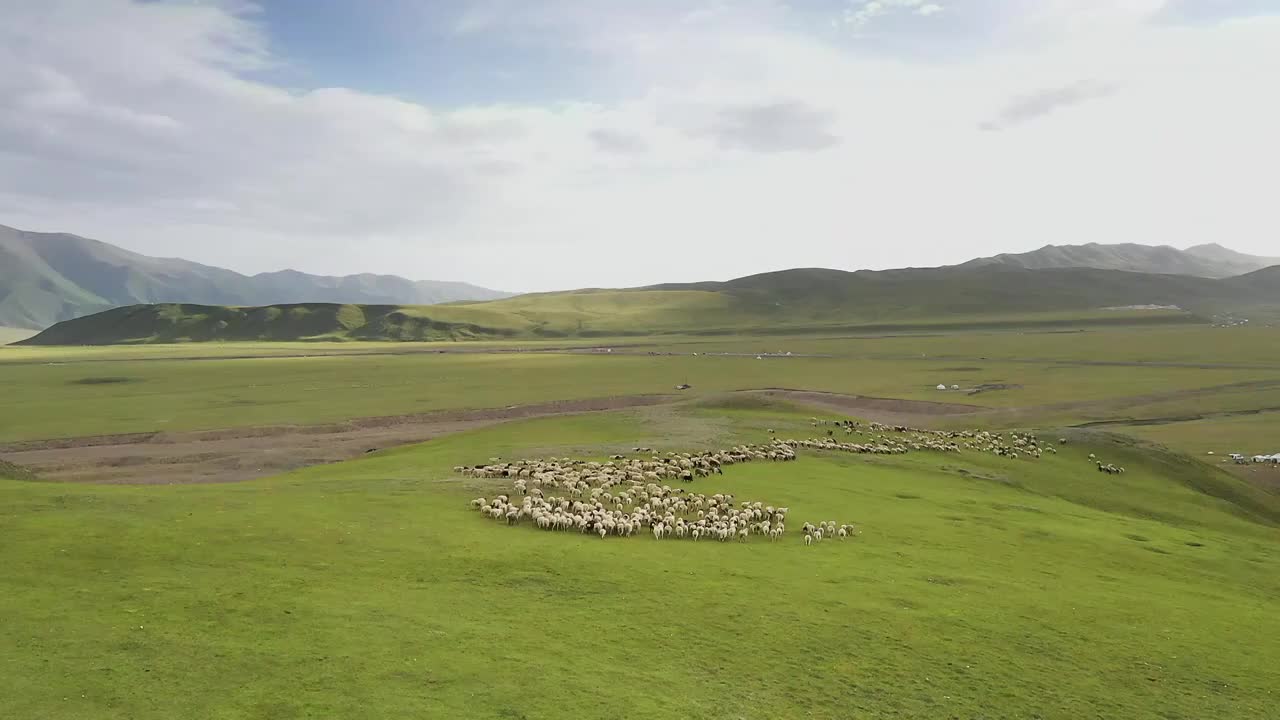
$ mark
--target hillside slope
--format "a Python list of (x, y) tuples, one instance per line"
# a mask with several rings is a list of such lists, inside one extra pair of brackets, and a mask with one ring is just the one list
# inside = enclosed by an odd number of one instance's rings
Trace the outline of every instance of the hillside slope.
[(106, 243), (69, 234), (27, 232), (0, 225), (0, 326), (40, 329), (62, 320), (92, 314), (111, 307), (147, 303), (181, 302), (214, 305), (258, 305), (307, 302), (398, 304), (428, 304), (465, 300), (488, 300), (510, 295), (462, 283), (408, 280), (400, 277), (368, 274), (343, 277), (316, 276), (291, 270), (249, 276), (180, 259), (156, 258), (137, 254)]
[(1090, 243), (1082, 245), (1058, 246), (1049, 245), (1034, 251), (1018, 254), (1004, 254), (972, 260), (958, 267), (974, 267), (988, 265), (1003, 265), (1027, 269), (1086, 268), (1118, 270), (1147, 273), (1186, 275), (1209, 278), (1224, 278), (1240, 275), (1274, 265), (1280, 265), (1280, 258), (1266, 258), (1243, 254), (1216, 244), (1202, 245), (1183, 250), (1167, 246), (1151, 246), (1136, 244), (1106, 244)]
[[(1225, 280), (1086, 269), (1028, 270), (999, 266), (852, 273), (818, 269), (788, 270), (732, 280), (623, 290), (589, 290), (521, 296), (497, 301), (427, 306), (330, 304), (318, 303), (256, 307), (238, 307), (166, 304), (129, 306), (61, 323), (24, 342), (32, 345), (137, 343), (141, 342), (339, 339), (366, 340), (436, 340), (488, 338), (595, 337), (657, 334), (781, 333), (937, 324), (1057, 323), (1088, 316), (1092, 322), (1131, 322), (1135, 315), (1109, 309), (1137, 305), (1175, 305), (1192, 312), (1209, 314), (1233, 308), (1280, 307), (1280, 267)], [(1195, 320), (1188, 312), (1137, 313), (1157, 323)]]
[(1216, 243), (1210, 243), (1187, 248), (1184, 252), (1193, 256), (1217, 263), (1225, 269), (1239, 270), (1231, 274), (1243, 274), (1267, 267), (1280, 266), (1280, 257), (1259, 257), (1238, 252)]

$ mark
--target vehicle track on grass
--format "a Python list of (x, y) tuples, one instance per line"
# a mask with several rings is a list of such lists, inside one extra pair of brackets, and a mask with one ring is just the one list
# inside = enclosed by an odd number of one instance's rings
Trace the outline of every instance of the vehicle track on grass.
[[(74, 437), (0, 443), (0, 457), (34, 471), (43, 481), (112, 484), (181, 484), (238, 482), (276, 474), (303, 467), (354, 459), (372, 450), (417, 443), (460, 432), (515, 420), (673, 404), (685, 398), (677, 395), (656, 394), (559, 401), (500, 408), (449, 410), (415, 414), (358, 418), (336, 423), (246, 427), (180, 432), (152, 432)], [(743, 391), (893, 424), (929, 425), (929, 418), (961, 416), (985, 408), (938, 403), (777, 388)]]
[(85, 482), (112, 484), (177, 484), (238, 482), (304, 467), (353, 459), (374, 450), (422, 442), (450, 434), (516, 420), (643, 407), (674, 402), (676, 395), (642, 395), (559, 401), (499, 408), (452, 410), (406, 415), (370, 417), (319, 425), (281, 425), (180, 432), (153, 432), (0, 443), (0, 457), (35, 472), (42, 481)]
[(992, 408), (966, 404), (879, 397), (785, 388), (764, 388), (738, 391), (741, 393), (779, 399), (854, 416), (867, 420), (894, 425), (909, 425), (929, 428), (939, 420), (947, 418), (957, 418), (992, 413)]
[(1215, 419), (1275, 413), (1280, 411), (1280, 406), (1273, 406), (1250, 409), (1227, 411), (1219, 411), (1185, 415), (1141, 418), (1122, 418), (1084, 422), (1071, 425), (1076, 428), (1117, 427), (1131, 427), (1154, 426)]
[[(119, 484), (180, 484), (236, 482), (277, 474), (299, 468), (354, 459), (370, 451), (423, 442), (442, 436), (516, 420), (678, 403), (684, 395), (653, 394), (556, 401), (498, 408), (446, 410), (414, 414), (357, 418), (335, 423), (228, 428), (183, 432), (151, 432), (63, 438), (0, 443), (0, 458), (32, 470), (44, 481)], [(985, 426), (1030, 422), (1066, 411), (1120, 412), (1129, 407), (1173, 399), (1209, 396), (1227, 390), (1253, 390), (1280, 387), (1279, 379), (1098, 400), (1012, 408), (846, 394), (789, 388), (739, 389), (732, 394), (756, 395), (888, 424), (921, 427), (952, 426), (967, 419), (980, 420)], [(1144, 423), (1130, 418), (1114, 417), (1083, 423), (1081, 427)], [(1272, 411), (1274, 407), (1204, 414), (1210, 416), (1247, 414)], [(1168, 418), (1172, 422), (1194, 418)]]

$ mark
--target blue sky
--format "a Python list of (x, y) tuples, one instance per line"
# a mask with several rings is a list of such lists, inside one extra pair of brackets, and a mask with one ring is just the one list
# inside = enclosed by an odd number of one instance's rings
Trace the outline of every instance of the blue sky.
[(11, 0), (0, 9), (0, 224), (94, 236), (148, 254), (182, 257), (250, 272), (292, 268), (318, 273), (381, 272), (532, 290), (725, 278), (788, 267), (878, 268), (945, 264), (980, 255), (1080, 242), (1221, 243), (1246, 252), (1275, 255), (1279, 226), (1268, 187), (1279, 156), (1280, 103), (1269, 89), (1280, 65), (1280, 3), (1246, 0), (441, 0)]
[(591, 78), (589, 54), (568, 48), (545, 47), (519, 38), (495, 33), (460, 33), (454, 28), (466, 10), (462, 3), (442, 2), (418, 3), (402, 0), (356, 3), (340, 0), (273, 0), (259, 4), (260, 18), (280, 65), (262, 76), (275, 82), (304, 87), (342, 86), (451, 106), (512, 102), (550, 102), (597, 94), (601, 89)]

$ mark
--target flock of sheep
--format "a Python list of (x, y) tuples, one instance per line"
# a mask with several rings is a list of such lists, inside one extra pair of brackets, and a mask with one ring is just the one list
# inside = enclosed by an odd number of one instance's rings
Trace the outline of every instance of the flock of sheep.
[[(1045, 451), (1056, 455), (1057, 450), (1051, 445), (1040, 441), (1034, 433), (1013, 431), (1007, 434), (971, 430), (955, 431), (929, 430), (899, 425), (889, 425), (873, 422), (865, 425), (851, 420), (827, 421), (810, 418), (813, 426), (831, 425), (843, 430), (846, 435), (869, 436), (871, 443), (841, 443), (834, 440), (835, 430), (829, 429), (825, 440), (789, 441), (813, 449), (835, 449), (857, 452), (901, 453), (910, 450), (925, 450), (955, 452), (964, 449), (986, 452), (1013, 459), (1022, 457), (1039, 459)], [(906, 437), (892, 437), (887, 433), (892, 433)]]
[(1096, 458), (1095, 454), (1092, 453), (1087, 457), (1094, 462), (1099, 472), (1103, 472), (1109, 474), (1122, 474), (1125, 472), (1125, 468), (1108, 463), (1104, 463)]
[[(470, 503), (483, 516), (513, 526), (528, 523), (541, 530), (624, 537), (650, 533), (655, 540), (680, 539), (748, 542), (754, 534), (773, 542), (784, 538), (788, 508), (747, 501), (737, 502), (732, 494), (703, 494), (665, 484), (674, 480), (685, 482), (723, 472), (723, 466), (756, 461), (787, 462), (796, 460), (796, 448), (864, 454), (899, 454), (923, 450), (949, 452), (971, 449), (1011, 457), (1041, 457), (1040, 441), (1031, 433), (996, 434), (984, 431), (940, 431), (843, 421), (835, 423), (849, 435), (864, 435), (860, 442), (838, 442), (830, 430), (827, 437), (798, 440), (773, 439), (768, 444), (743, 444), (717, 451), (653, 454), (643, 458), (615, 455), (603, 462), (559, 458), (506, 461), (493, 457), (487, 464), (455, 467), (455, 471), (469, 478), (510, 480), (511, 492), (489, 499), (481, 496)], [(809, 546), (827, 539), (845, 539), (859, 534), (855, 525), (826, 521), (802, 524), (802, 541)], [(633, 448), (635, 452), (653, 453), (650, 448)], [(815, 427), (826, 423), (813, 418)]]
[[(783, 538), (788, 509), (756, 502), (737, 502), (733, 494), (702, 494), (660, 483), (666, 479), (691, 482), (694, 478), (723, 473), (723, 466), (752, 461), (788, 462), (797, 459), (791, 442), (776, 440), (764, 445), (744, 444), (720, 451), (655, 455), (647, 459), (614, 456), (606, 463), (558, 458), (504, 462), (494, 457), (489, 464), (454, 469), (469, 478), (510, 478), (513, 494), (472, 500), (471, 505), (484, 516), (516, 526), (526, 521), (543, 530), (574, 531), (601, 537), (652, 534), (655, 540), (679, 539), (747, 542), (753, 535), (776, 541)], [(855, 526), (827, 521), (814, 525), (806, 522), (802, 529), (807, 545), (827, 537), (843, 539), (857, 534)]]

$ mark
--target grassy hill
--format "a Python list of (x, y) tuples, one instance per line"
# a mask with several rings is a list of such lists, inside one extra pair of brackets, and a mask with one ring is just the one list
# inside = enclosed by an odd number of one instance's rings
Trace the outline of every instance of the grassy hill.
[(1030, 270), (994, 265), (980, 267), (848, 272), (818, 269), (798, 269), (752, 276), (729, 281), (660, 286), (626, 290), (592, 290), (528, 295), (488, 302), (423, 306), (334, 304), (318, 303), (248, 307), (181, 304), (135, 305), (63, 322), (25, 342), (35, 345), (264, 340), (396, 340), (400, 341), (624, 336), (655, 334), (793, 333), (855, 329), (972, 325), (1134, 322), (1194, 321), (1187, 312), (1125, 311), (1110, 309), (1146, 305), (1175, 305), (1196, 313), (1280, 305), (1280, 268), (1224, 280), (1085, 269)]
[(417, 304), (501, 298), (508, 294), (460, 283), (408, 280), (400, 277), (368, 274), (340, 277), (315, 276), (291, 270), (247, 276), (232, 271), (177, 259), (148, 257), (99, 241), (63, 233), (36, 233), (0, 226), (0, 326), (41, 329), (60, 321), (91, 314), (113, 307), (145, 303), (182, 302), (216, 305), (250, 305), (303, 302)]
[(1151, 246), (1136, 244), (1106, 244), (1090, 243), (1085, 245), (1057, 246), (1049, 245), (1034, 251), (1018, 254), (1004, 254), (972, 260), (964, 266), (1001, 265), (1030, 269), (1083, 267), (1147, 273), (1187, 275), (1211, 278), (1222, 278), (1235, 276), (1280, 264), (1280, 258), (1265, 258), (1240, 253), (1216, 244), (1206, 244), (1182, 250), (1168, 246)]

